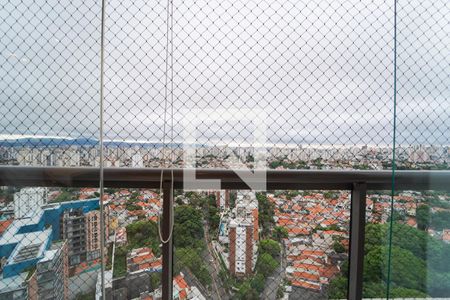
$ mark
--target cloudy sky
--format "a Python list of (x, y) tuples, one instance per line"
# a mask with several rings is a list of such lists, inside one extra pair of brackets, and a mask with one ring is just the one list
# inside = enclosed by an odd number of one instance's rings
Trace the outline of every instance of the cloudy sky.
[[(225, 114), (243, 109), (260, 112), (267, 129), (268, 142), (281, 144), (390, 144), (392, 140), (393, 118), (393, 1), (280, 0), (276, 1), (180, 1), (174, 0), (173, 78), (174, 140), (183, 140), (183, 125), (188, 119), (204, 123), (199, 126), (199, 141), (216, 143), (251, 139), (254, 120), (205, 119), (211, 111)], [(76, 0), (64, 5), (55, 0), (8, 3), (0, 12), (0, 77), (0, 134), (24, 134), (99, 138), (99, 97), (100, 1)], [(164, 89), (165, 75), (166, 1), (127, 1), (109, 0), (107, 5), (105, 63), (105, 139), (161, 141), (163, 133)], [(450, 144), (450, 51), (450, 3), (445, 0), (430, 1), (400, 1), (398, 8), (398, 51), (397, 60), (398, 142), (404, 144)], [(169, 106), (166, 130), (170, 131), (171, 111)]]

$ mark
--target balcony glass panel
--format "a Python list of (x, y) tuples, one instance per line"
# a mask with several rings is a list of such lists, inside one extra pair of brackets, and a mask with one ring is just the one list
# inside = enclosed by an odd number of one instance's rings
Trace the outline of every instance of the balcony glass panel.
[(186, 293), (188, 297), (204, 297), (208, 299), (278, 299), (284, 296), (290, 299), (306, 299), (343, 298), (347, 297), (347, 285), (350, 207), (350, 196), (348, 191), (290, 191), (280, 190), (265, 192), (256, 192), (228, 190), (205, 192), (189, 192), (176, 196), (174, 239), (174, 295)]

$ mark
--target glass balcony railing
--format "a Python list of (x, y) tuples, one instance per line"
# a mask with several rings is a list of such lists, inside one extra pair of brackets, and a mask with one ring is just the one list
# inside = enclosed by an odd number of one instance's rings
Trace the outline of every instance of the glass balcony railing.
[[(1, 184), (16, 182), (16, 186), (3, 187), (3, 196), (1, 250), (3, 254), (2, 277), (11, 283), (2, 295), (5, 299), (19, 293), (31, 298), (46, 290), (42, 278), (61, 287), (54, 294), (67, 299), (101, 296), (103, 283), (107, 299), (161, 298), (171, 294), (174, 299), (256, 299), (277, 298), (302, 299), (385, 298), (388, 293), (390, 298), (445, 297), (447, 291), (445, 261), (449, 253), (446, 218), (450, 197), (446, 188), (449, 176), (448, 171), (399, 171), (396, 175), (398, 191), (393, 198), (387, 188), (391, 183), (390, 172), (334, 171), (273, 171), (267, 175), (267, 192), (230, 189), (242, 185), (243, 181), (230, 170), (198, 171), (200, 178), (221, 178), (224, 190), (183, 192), (181, 170), (176, 170), (173, 179), (175, 190), (172, 201), (166, 203), (163, 192), (171, 185), (172, 176), (163, 175), (164, 189), (159, 190), (160, 175), (151, 169), (105, 169), (105, 188), (103, 202), (98, 197), (98, 176), (89, 176), (88, 169), (58, 169), (14, 166), (1, 168)], [(73, 188), (60, 187), (58, 172), (63, 172)], [(71, 227), (81, 225), (86, 229), (68, 237)], [(102, 225), (92, 223), (101, 218), (100, 204), (104, 212)], [(44, 185), (43, 178), (47, 187), (24, 187), (23, 184)], [(47, 197), (41, 202), (34, 202), (37, 194)], [(135, 186), (147, 186), (147, 188), (127, 187), (128, 181)], [(100, 235), (106, 240), (101, 250)], [(19, 206), (15, 205), (22, 198), (27, 199)], [(80, 183), (90, 187), (79, 188)]]

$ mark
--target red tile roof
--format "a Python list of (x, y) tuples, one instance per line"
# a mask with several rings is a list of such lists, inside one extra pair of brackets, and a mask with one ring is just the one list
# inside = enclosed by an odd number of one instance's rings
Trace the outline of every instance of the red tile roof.
[(320, 276), (318, 275), (313, 274), (305, 272), (293, 272), (292, 275), (296, 280), (304, 280), (315, 281), (319, 282), (320, 280)]
[(416, 218), (410, 217), (409, 217), (406, 223), (407, 223), (407, 225), (414, 227), (418, 224), (417, 223), (415, 219)]
[(300, 287), (308, 289), (320, 290), (320, 285), (318, 284), (314, 284), (302, 281), (297, 280), (293, 280), (292, 283), (293, 286)]
[(13, 221), (13, 219), (7, 219), (9, 220), (0, 221), (0, 235), (3, 234), (3, 233), (10, 225)]
[(330, 265), (320, 269), (319, 272), (321, 277), (331, 278), (338, 274), (339, 273), (339, 269), (335, 266)]
[(184, 289), (180, 291), (179, 294), (179, 299), (187, 299), (187, 293), (185, 289)]
[(178, 275), (173, 279), (179, 288), (180, 289), (185, 289), (189, 288), (189, 287), (184, 278), (180, 273), (179, 275)]
[(310, 231), (309, 230), (304, 228), (295, 227), (293, 228), (288, 228), (288, 232), (289, 234), (298, 235), (309, 235), (310, 233)]

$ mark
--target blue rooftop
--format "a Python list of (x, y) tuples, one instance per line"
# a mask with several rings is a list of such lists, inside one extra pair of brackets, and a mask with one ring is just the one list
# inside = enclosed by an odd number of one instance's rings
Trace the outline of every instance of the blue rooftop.
[(83, 209), (83, 214), (99, 208), (99, 198), (85, 200), (69, 201), (56, 204), (51, 204), (44, 206), (38, 211), (30, 217), (14, 220), (0, 238), (0, 257), (7, 257), (7, 262), (3, 269), (3, 278), (6, 278), (18, 275), (28, 268), (35, 265), (38, 261), (44, 257), (45, 251), (49, 249), (53, 240), (60, 240), (60, 216), (65, 210), (74, 209)]

